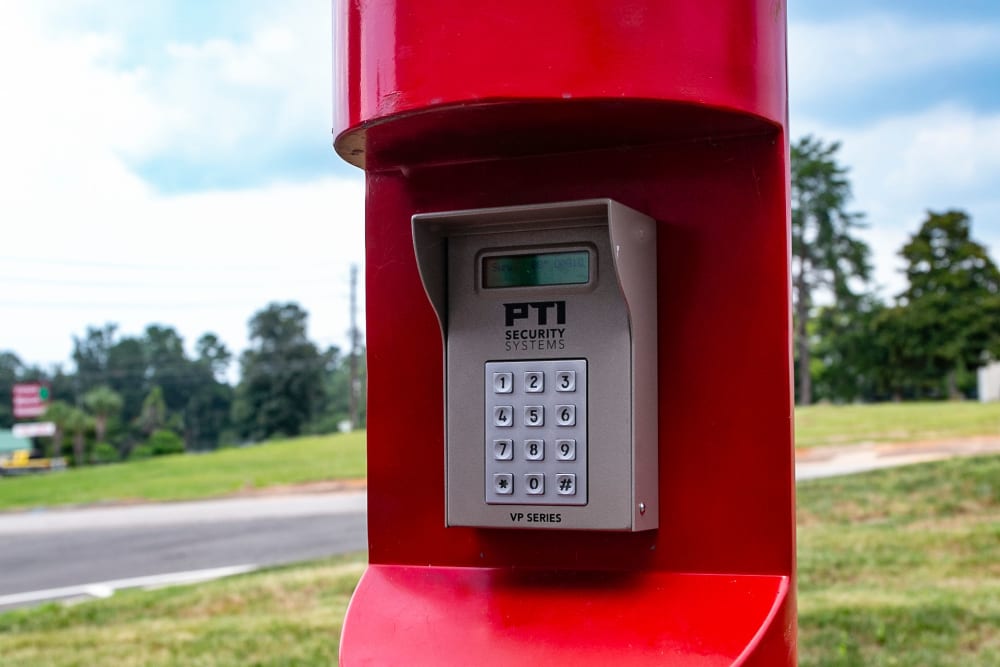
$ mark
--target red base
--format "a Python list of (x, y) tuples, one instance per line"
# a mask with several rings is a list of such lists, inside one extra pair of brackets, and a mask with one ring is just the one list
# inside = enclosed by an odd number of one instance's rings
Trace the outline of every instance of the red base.
[(656, 572), (584, 572), (524, 571), (496, 568), (467, 568), (372, 565), (367, 569), (352, 600), (344, 624), (340, 660), (342, 665), (572, 665), (576, 667), (617, 665), (680, 664), (689, 665), (788, 664), (788, 656), (782, 658), (769, 652), (785, 642), (768, 641), (771, 631), (784, 625), (778, 618), (788, 610), (789, 578), (784, 576), (683, 574)]

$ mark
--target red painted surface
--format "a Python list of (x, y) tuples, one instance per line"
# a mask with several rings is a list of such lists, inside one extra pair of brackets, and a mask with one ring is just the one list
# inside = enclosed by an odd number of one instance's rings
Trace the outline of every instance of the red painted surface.
[[(374, 565), (366, 571), (350, 610), (352, 623), (345, 628), (343, 642), (355, 648), (351, 656), (353, 664), (428, 666), (457, 663), (481, 667), (519, 665), (564, 665), (605, 667), (618, 664), (686, 664), (712, 666), (732, 665), (762, 641), (765, 621), (783, 612), (789, 583), (786, 577), (762, 575), (737, 577), (649, 572), (591, 573), (439, 568)], [(465, 619), (463, 627), (476, 627), (479, 632), (453, 632), (455, 617)]]
[[(347, 34), (339, 80), (338, 151), (367, 168), (369, 541), (371, 563), (344, 622), (343, 664), (399, 664), (411, 645), (441, 663), (480, 664), (490, 651), (513, 660), (518, 646), (559, 646), (559, 664), (588, 661), (590, 654), (618, 644), (615, 662), (640, 663), (657, 655), (670, 664), (705, 664), (708, 655), (735, 664), (793, 664), (795, 643), (793, 466), (788, 255), (789, 244), (784, 72), (784, 10), (781, 2), (743, 0), (488, 2), (354, 0), (335, 9)], [(439, 326), (421, 286), (412, 249), (410, 218), (414, 213), (602, 197), (615, 199), (658, 220), (660, 529), (638, 534), (445, 528), (444, 523), (443, 359)], [(558, 627), (560, 608), (580, 619), (568, 635)], [(631, 652), (620, 642), (639, 640), (648, 650)], [(584, 623), (582, 608), (596, 616)]]

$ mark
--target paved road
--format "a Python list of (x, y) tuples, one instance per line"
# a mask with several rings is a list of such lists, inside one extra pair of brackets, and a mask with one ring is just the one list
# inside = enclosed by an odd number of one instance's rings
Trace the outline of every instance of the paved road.
[[(0, 514), (0, 610), (48, 600), (107, 596), (117, 589), (199, 581), (275, 564), (302, 561), (366, 548), (365, 492), (352, 491), (129, 506)], [(813, 449), (799, 454), (795, 474), (799, 481), (963, 455), (1000, 453), (1000, 438), (979, 438), (903, 445), (857, 445)]]
[[(363, 491), (129, 506), (125, 507), (48, 511), (0, 515), (0, 609), (48, 600), (106, 595), (118, 588), (206, 579), (267, 565), (305, 560), (366, 549), (365, 495)], [(152, 575), (167, 575), (149, 579), (134, 579)]]

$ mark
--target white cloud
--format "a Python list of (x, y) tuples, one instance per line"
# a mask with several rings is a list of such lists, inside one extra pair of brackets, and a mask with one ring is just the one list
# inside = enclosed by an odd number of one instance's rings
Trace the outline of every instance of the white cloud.
[(156, 143), (135, 153), (139, 158), (163, 151), (193, 159), (218, 158), (220, 154), (237, 155), (242, 152), (287, 146), (290, 140), (329, 144), (331, 119), (331, 71), (329, 7), (326, 3), (281, 3), (281, 17), (265, 15), (255, 17), (247, 40), (212, 39), (199, 43), (170, 42), (166, 48), (170, 65), (147, 80), (146, 92), (159, 109), (160, 125)]
[(856, 95), (862, 89), (894, 78), (976, 61), (988, 55), (1000, 53), (999, 25), (989, 23), (916, 23), (909, 19), (887, 14), (874, 14), (841, 21), (816, 23), (806, 22), (789, 23), (789, 88), (793, 107), (816, 104), (834, 97)]
[(810, 132), (827, 141), (842, 141), (839, 161), (850, 169), (850, 179), (855, 197), (854, 208), (866, 212), (871, 228), (864, 235), (874, 248), (878, 283), (885, 285), (889, 294), (900, 291), (904, 286), (896, 253), (925, 218), (927, 210), (963, 209), (972, 216), (974, 237), (988, 246), (994, 259), (1000, 261), (1000, 157), (1000, 114), (977, 112), (955, 105), (945, 104), (906, 115), (883, 118), (861, 127), (843, 127), (806, 120), (796, 123), (796, 137)]
[(175, 326), (191, 345), (202, 332), (213, 330), (236, 352), (246, 344), (246, 319), (270, 301), (298, 301), (311, 313), (310, 334), (321, 345), (346, 341), (349, 264), (363, 260), (363, 186), (360, 179), (319, 178), (305, 183), (276, 183), (252, 189), (169, 196), (159, 194), (130, 169), (128, 159), (183, 155), (217, 160), (225, 154), (238, 161), (245, 150), (282, 146), (292, 136), (329, 145), (329, 8), (325, 1), (293, 4), (268, 3), (264, 14), (248, 19), (247, 42), (215, 38), (198, 43), (172, 43), (161, 70), (143, 66), (121, 67), (124, 44), (114, 33), (83, 32), (68, 26), (53, 29), (53, 15), (78, 5), (0, 3), (0, 84), (5, 100), (0, 107), (0, 322), (0, 349), (14, 349), (26, 362), (65, 362), (72, 347), (71, 334), (81, 334), (86, 326), (117, 321), (125, 334), (139, 334), (151, 321)]
[[(85, 326), (117, 322), (125, 333), (139, 334), (148, 323), (157, 322), (175, 326), (191, 345), (205, 331), (214, 331), (235, 351), (246, 345), (246, 320), (270, 301), (298, 301), (310, 314), (310, 336), (321, 345), (344, 344), (349, 321), (347, 307), (349, 266), (364, 257), (363, 186), (358, 182), (327, 178), (307, 183), (278, 185), (247, 191), (218, 192), (168, 197), (153, 194), (127, 201), (107, 201), (99, 192), (91, 199), (62, 202), (56, 198), (36, 203), (30, 211), (21, 210), (21, 224), (6, 226), (0, 260), (0, 320), (5, 323), (0, 348), (14, 350), (29, 361), (63, 361), (71, 349), (70, 333), (80, 335)], [(67, 222), (53, 238), (51, 221)]]

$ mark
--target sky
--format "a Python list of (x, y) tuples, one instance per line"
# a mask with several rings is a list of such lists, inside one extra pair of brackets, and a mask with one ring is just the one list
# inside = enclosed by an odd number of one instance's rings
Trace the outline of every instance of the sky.
[[(363, 266), (363, 172), (342, 162), (331, 149), (331, 21), (329, 0), (142, 0), (2, 0), (0, 12), (0, 350), (14, 351), (25, 363), (69, 367), (74, 336), (83, 337), (87, 327), (115, 323), (121, 335), (139, 335), (152, 322), (176, 327), (190, 349), (202, 333), (214, 332), (237, 354), (247, 345), (247, 320), (270, 302), (296, 301), (310, 313), (309, 336), (321, 346), (347, 346), (351, 265)], [(887, 298), (904, 288), (897, 251), (930, 211), (960, 208), (972, 215), (974, 237), (1000, 256), (1000, 3), (993, 1), (792, 0), (789, 4), (790, 135), (793, 140), (807, 134), (841, 143), (839, 161), (848, 168), (854, 194), (850, 209), (864, 213), (869, 227), (859, 234), (872, 246), (877, 286)]]

